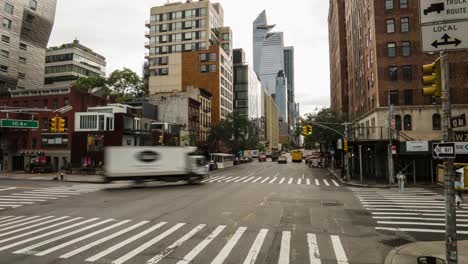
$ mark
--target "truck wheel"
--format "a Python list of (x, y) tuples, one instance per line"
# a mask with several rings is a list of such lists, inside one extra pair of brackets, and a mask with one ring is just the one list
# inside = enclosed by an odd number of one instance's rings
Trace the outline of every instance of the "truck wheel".
[(202, 179), (189, 179), (188, 182), (189, 185), (199, 185), (203, 184), (202, 181)]

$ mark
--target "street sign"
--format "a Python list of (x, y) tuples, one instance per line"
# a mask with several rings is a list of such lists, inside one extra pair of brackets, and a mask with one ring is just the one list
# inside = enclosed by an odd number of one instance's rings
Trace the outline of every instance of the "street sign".
[(468, 131), (454, 131), (454, 137), (456, 142), (464, 142), (468, 141)]
[(432, 145), (433, 153), (433, 158), (436, 159), (454, 159), (456, 155), (455, 150), (455, 143), (435, 143)]
[(452, 117), (451, 120), (451, 124), (452, 128), (466, 127), (466, 118), (465, 114), (463, 114), (461, 115)]
[(421, 24), (431, 23), (444, 21), (448, 21), (468, 19), (468, 0), (420, 0), (420, 10)]
[(1, 119), (0, 124), (1, 127), (8, 128), (19, 128), (32, 129), (36, 129), (40, 126), (39, 125), (38, 121), (32, 120), (21, 120), (5, 119)]
[(424, 52), (433, 52), (447, 50), (459, 50), (468, 48), (468, 21), (463, 21), (459, 22), (454, 22), (432, 25), (421, 25), (422, 37), (422, 47)]

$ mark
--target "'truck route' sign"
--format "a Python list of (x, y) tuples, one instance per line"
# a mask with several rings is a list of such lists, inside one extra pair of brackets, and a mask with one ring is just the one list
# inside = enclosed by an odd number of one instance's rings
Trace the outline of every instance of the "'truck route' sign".
[(460, 20), (468, 19), (468, 0), (420, 0), (420, 10), (421, 24), (433, 23), (438, 22)]

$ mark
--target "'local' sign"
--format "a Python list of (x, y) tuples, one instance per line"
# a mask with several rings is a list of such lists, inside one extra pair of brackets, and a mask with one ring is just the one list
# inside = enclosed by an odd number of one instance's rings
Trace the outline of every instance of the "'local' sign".
[(468, 0), (421, 0), (421, 6), (420, 10), (421, 14), (420, 15), (422, 24), (429, 23), (439, 22), (444, 21), (459, 20), (468, 19)]
[(39, 126), (38, 121), (32, 120), (21, 120), (5, 119), (1, 119), (0, 122), (0, 126), (6, 128), (24, 128), (37, 129)]

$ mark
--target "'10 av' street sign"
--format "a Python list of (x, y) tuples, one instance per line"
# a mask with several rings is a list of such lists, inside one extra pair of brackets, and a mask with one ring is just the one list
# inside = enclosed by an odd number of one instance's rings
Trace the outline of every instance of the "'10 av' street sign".
[(0, 122), (0, 127), (7, 128), (23, 128), (36, 129), (40, 126), (39, 125), (38, 121), (32, 120), (21, 120), (5, 119), (1, 119)]

